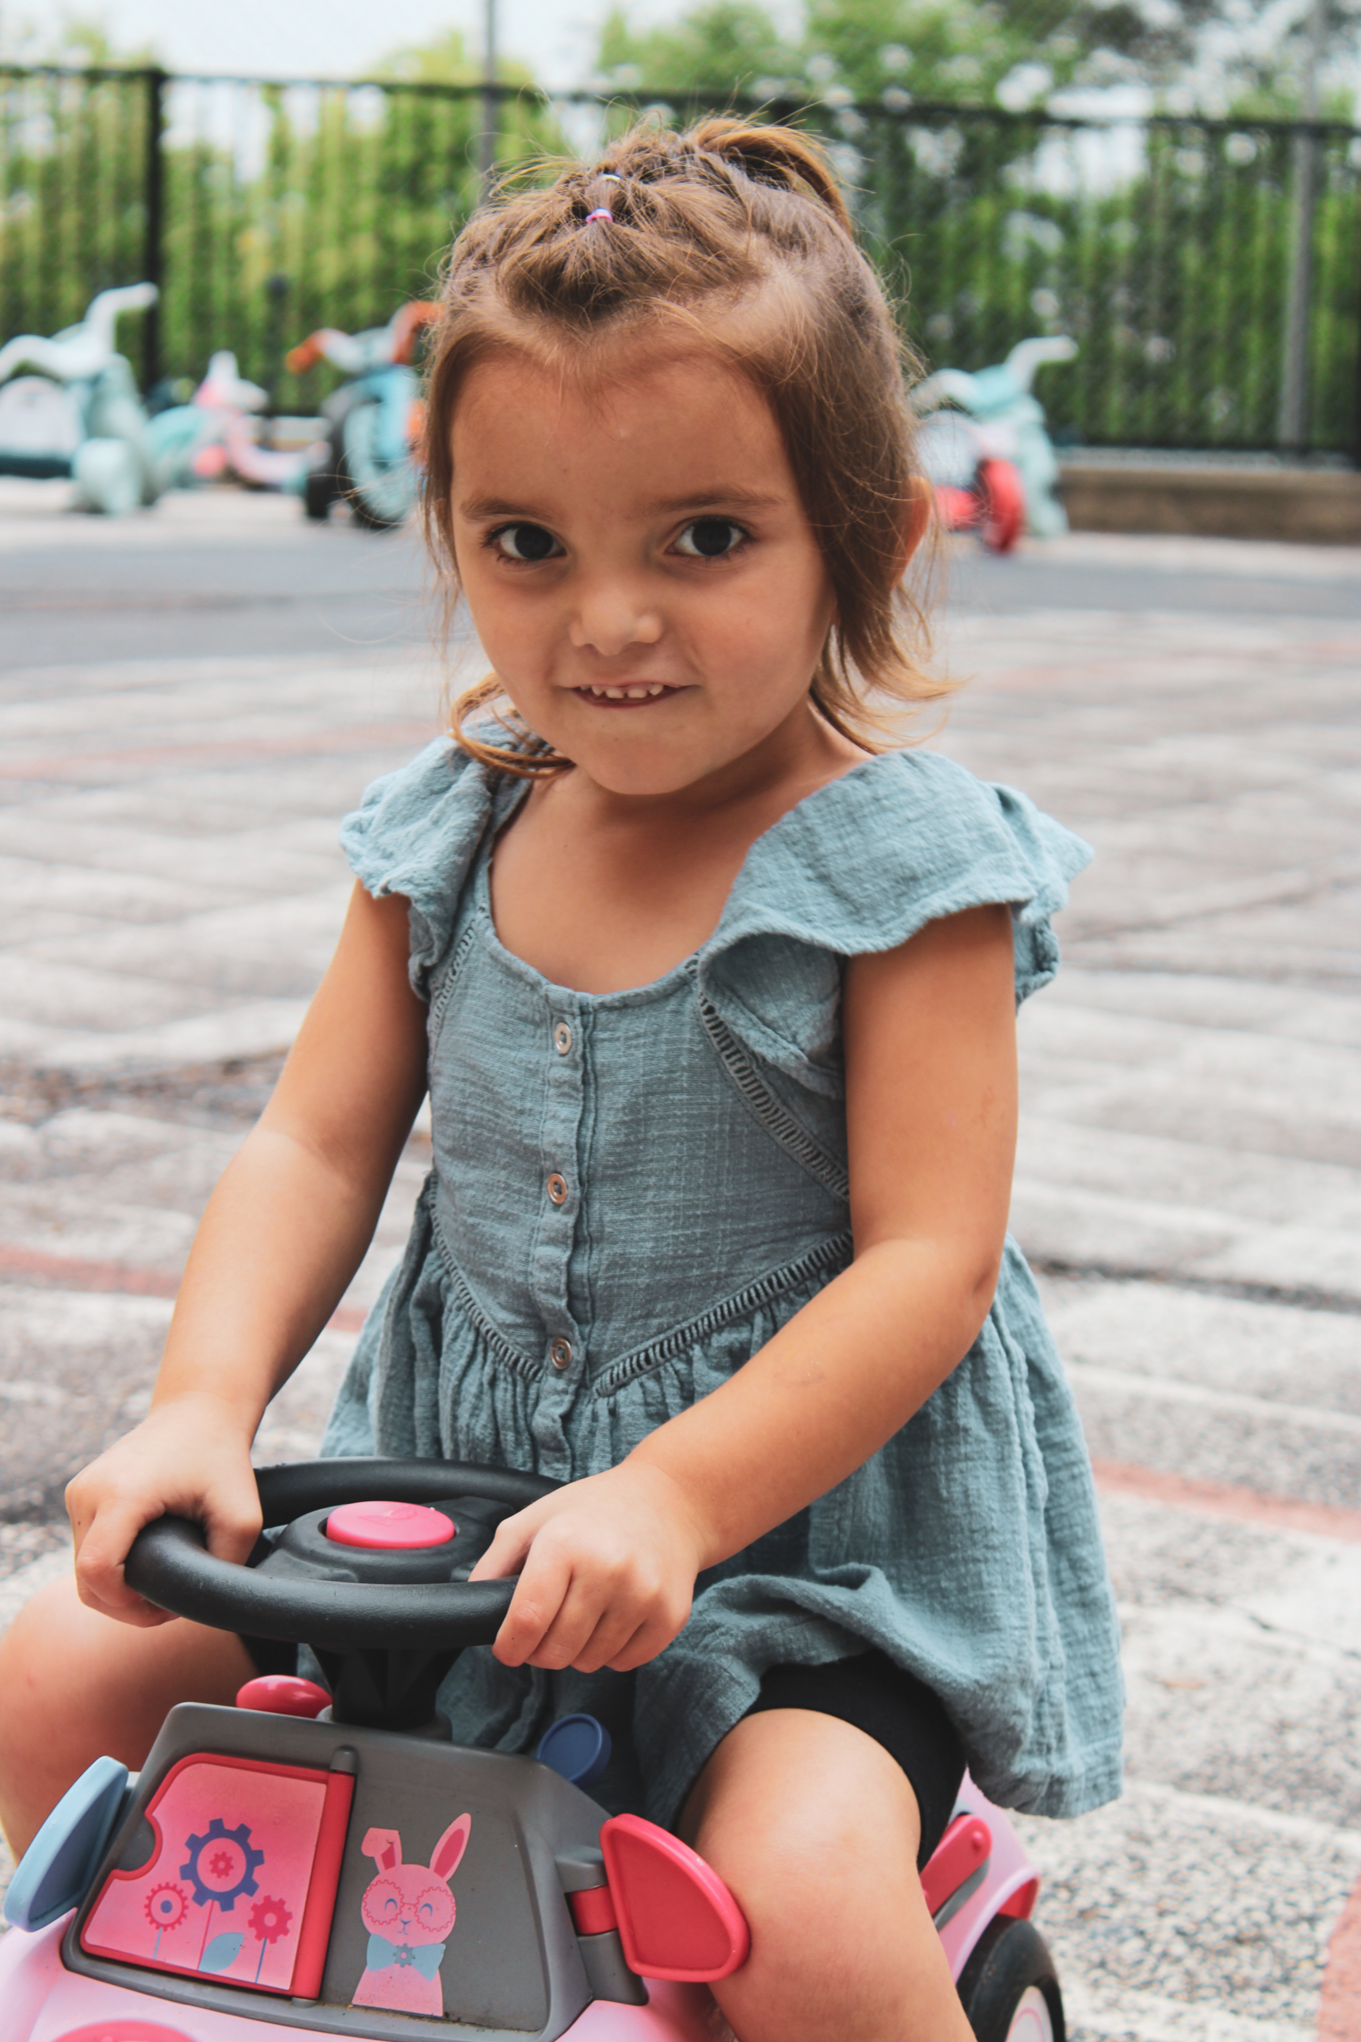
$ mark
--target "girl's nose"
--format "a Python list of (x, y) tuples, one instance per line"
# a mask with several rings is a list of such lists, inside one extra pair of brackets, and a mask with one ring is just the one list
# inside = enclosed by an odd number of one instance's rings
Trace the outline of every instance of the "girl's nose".
[(663, 635), (663, 621), (658, 611), (635, 590), (620, 582), (598, 583), (583, 592), (569, 626), (570, 641), (577, 650), (591, 650), (606, 658), (615, 658), (635, 645), (655, 645)]

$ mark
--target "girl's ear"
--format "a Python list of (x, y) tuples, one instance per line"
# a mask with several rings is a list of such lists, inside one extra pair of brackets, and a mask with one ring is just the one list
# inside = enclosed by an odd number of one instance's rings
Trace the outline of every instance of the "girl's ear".
[(436, 1877), (448, 1883), (465, 1850), (471, 1827), (471, 1815), (465, 1812), (452, 1822), (437, 1842), (432, 1854), (430, 1868)]
[(909, 479), (903, 505), (901, 525), (902, 535), (902, 549), (899, 574), (904, 572), (925, 536), (935, 509), (934, 492), (925, 477), (918, 476)]

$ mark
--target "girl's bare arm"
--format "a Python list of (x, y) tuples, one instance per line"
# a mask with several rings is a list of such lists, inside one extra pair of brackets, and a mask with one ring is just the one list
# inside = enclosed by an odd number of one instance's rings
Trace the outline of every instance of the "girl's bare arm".
[(163, 1621), (123, 1583), (122, 1559), (140, 1526), (168, 1510), (203, 1522), (211, 1551), (242, 1559), (259, 1531), (259, 1511), (249, 1464), (249, 1445), (268, 1401), (321, 1332), (369, 1244), (396, 1161), (426, 1088), (426, 1009), (408, 986), (408, 902), (396, 896), (376, 901), (356, 885), (337, 951), (316, 995), (269, 1105), (213, 1192), (190, 1254), (147, 1420), (74, 1479), (67, 1491), (83, 1600), (134, 1623)]
[(1016, 1078), (1012, 934), (1006, 908), (979, 908), (933, 923), (896, 951), (853, 959), (845, 971), (844, 1022), (854, 1261), (723, 1387), (651, 1434), (619, 1467), (547, 1498), (508, 1523), (476, 1575), (525, 1570), (496, 1651), (510, 1663), (627, 1668), (655, 1656), (686, 1620), (695, 1573), (740, 1550), (853, 1472), (909, 1419), (968, 1351), (989, 1309), (997, 1280), (1010, 1196), (1016, 1125)]

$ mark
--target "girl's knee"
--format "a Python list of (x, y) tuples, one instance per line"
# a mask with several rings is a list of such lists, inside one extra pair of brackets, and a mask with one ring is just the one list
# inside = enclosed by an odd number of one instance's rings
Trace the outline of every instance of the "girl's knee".
[(862, 1731), (811, 1711), (769, 1712), (743, 1720), (715, 1755), (691, 1798), (686, 1833), (735, 1893), (752, 1929), (751, 1955), (743, 1969), (714, 1989), (720, 2006), (742, 2042), (873, 2036), (946, 2038), (967, 2033), (916, 1870), (919, 1823), (914, 1794), (896, 1763)]

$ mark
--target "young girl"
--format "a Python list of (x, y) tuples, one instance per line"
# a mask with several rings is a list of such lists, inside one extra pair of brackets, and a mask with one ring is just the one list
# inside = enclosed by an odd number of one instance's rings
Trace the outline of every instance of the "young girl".
[(434, 545), (496, 671), (457, 706), (455, 734), (372, 787), (343, 833), (358, 882), (340, 944), (270, 1106), (215, 1193), (188, 1265), (150, 1418), (70, 1486), (79, 1587), (38, 1600), (9, 1634), (0, 1684), (8, 1818), (18, 1841), (97, 1750), (137, 1762), (172, 1700), (230, 1698), (253, 1664), (245, 1642), (154, 1613), (125, 1587), (120, 1565), (138, 1527), (168, 1509), (202, 1519), (214, 1552), (243, 1559), (259, 1522), (247, 1453), (265, 1404), (325, 1324), (369, 1240), (393, 1167), (428, 1088), (435, 1158), (404, 1260), (370, 1318), (329, 1425), (325, 1451), (453, 1458), (538, 1471), (566, 1485), (505, 1524), (477, 1575), (520, 1575), (495, 1652), (464, 1654), (440, 1696), (459, 1740), (524, 1753), (557, 1713), (587, 1707), (610, 1725), (617, 1754), (600, 1796), (679, 1828), (731, 1883), (753, 1927), (751, 1959), (716, 1991), (740, 2042), (968, 2042), (917, 1874), (947, 1824), (964, 1765), (1003, 1804), (1072, 1815), (1119, 1791), (1117, 1635), (1082, 1440), (1028, 1271), (1005, 1235), (1015, 1124), (1014, 1005), (1056, 970), (1050, 920), (1086, 850), (1019, 795), (889, 738), (927, 685), (912, 662), (903, 574), (923, 522), (892, 320), (819, 154), (792, 132), (710, 119), (685, 136), (637, 129), (602, 158), (476, 216), (453, 250), (429, 389), (429, 509)]

